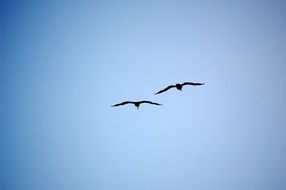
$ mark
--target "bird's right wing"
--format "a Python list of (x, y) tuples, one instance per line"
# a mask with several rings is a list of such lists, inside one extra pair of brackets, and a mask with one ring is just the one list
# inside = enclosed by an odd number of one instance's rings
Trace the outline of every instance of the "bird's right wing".
[(147, 103), (155, 105), (163, 105), (161, 104), (149, 101), (143, 100), (145, 101), (141, 101), (141, 103)]
[(166, 88), (159, 91), (160, 92), (155, 93), (155, 95), (159, 94), (168, 90), (171, 88), (175, 87), (175, 85), (171, 85), (167, 87)]
[(186, 82), (182, 84), (182, 86), (187, 85), (197, 86), (198, 85), (204, 85), (204, 83), (198, 83), (190, 82)]
[(119, 106), (131, 103), (135, 103), (130, 101), (127, 101), (113, 105), (112, 106), (112, 107)]

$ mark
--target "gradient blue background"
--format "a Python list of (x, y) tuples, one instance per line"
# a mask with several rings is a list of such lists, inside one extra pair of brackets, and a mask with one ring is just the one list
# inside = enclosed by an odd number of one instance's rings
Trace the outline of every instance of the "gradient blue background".
[[(286, 184), (286, 71), (286, 1), (112, 1), (62, 1), (10, 0), (1, 2), (1, 164), (0, 187), (4, 190), (142, 190), (150, 189), (177, 190), (286, 190)], [(157, 96), (152, 94), (170, 84), (183, 81), (206, 82), (204, 87), (189, 87), (180, 92), (174, 89)], [(146, 99), (162, 103), (162, 107), (143, 105), (138, 111), (132, 105), (111, 109), (110, 105), (123, 101)]]

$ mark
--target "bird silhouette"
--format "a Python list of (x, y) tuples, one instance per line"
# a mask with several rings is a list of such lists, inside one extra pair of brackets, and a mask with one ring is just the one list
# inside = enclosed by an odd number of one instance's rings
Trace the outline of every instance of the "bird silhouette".
[(116, 104), (111, 106), (112, 107), (120, 106), (128, 104), (134, 104), (138, 110), (140, 105), (140, 104), (145, 103), (147, 103), (160, 106), (163, 104), (161, 104), (149, 101), (144, 100), (142, 101), (125, 101), (121, 103)]
[(196, 86), (203, 85), (205, 84), (203, 83), (196, 83), (190, 82), (186, 82), (181, 84), (179, 83), (174, 85), (170, 85), (167, 87), (163, 89), (156, 93), (154, 94), (156, 95), (166, 91), (170, 89), (175, 87), (176, 88), (181, 91), (183, 86), (188, 85)]

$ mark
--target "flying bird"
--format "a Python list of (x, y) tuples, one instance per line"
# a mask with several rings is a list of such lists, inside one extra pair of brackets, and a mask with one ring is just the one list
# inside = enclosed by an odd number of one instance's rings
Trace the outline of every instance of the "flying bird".
[(156, 95), (166, 91), (170, 89), (175, 87), (176, 88), (181, 91), (183, 86), (188, 85), (196, 86), (203, 85), (205, 84), (203, 83), (198, 83), (188, 82), (184, 82), (186, 83), (179, 84), (179, 83), (174, 85), (170, 85), (167, 87), (163, 89), (156, 93), (154, 94)]
[(162, 104), (157, 103), (149, 101), (144, 100), (142, 101), (125, 101), (121, 103), (116, 104), (111, 106), (112, 107), (120, 106), (128, 104), (134, 104), (138, 110), (140, 105), (140, 104), (145, 103), (156, 105), (161, 106)]

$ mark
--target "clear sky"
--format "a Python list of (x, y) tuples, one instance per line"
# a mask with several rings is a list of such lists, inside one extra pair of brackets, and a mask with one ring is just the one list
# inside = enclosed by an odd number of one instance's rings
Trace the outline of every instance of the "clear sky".
[[(277, 0), (203, 1), (115, 1), (18, 0), (1, 1), (1, 7), (1, 130), (1, 163), (0, 186), (1, 190), (180, 190), (286, 190), (286, 185), (286, 41), (286, 2)], [(172, 89), (156, 97), (154, 93), (170, 84), (186, 81), (205, 82), (205, 86), (184, 88), (182, 92)], [(122, 101), (143, 99), (159, 102), (164, 106), (142, 105), (138, 111), (131, 105), (113, 108), (109, 106)]]

